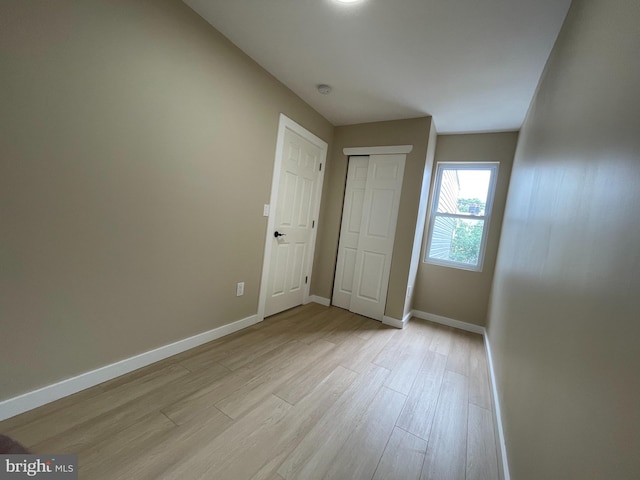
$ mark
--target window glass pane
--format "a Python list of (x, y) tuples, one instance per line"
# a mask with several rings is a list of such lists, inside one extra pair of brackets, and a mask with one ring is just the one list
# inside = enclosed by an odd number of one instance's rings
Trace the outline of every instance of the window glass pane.
[(491, 171), (488, 169), (467, 169), (445, 168), (442, 171), (442, 177), (437, 210), (440, 213), (453, 213), (484, 216), (485, 212), (485, 207), (488, 195), (491, 176)]
[(433, 230), (429, 254), (429, 258), (463, 263), (471, 265), (478, 266), (478, 262), (484, 224), (484, 220), (470, 220), (438, 216), (435, 220)]

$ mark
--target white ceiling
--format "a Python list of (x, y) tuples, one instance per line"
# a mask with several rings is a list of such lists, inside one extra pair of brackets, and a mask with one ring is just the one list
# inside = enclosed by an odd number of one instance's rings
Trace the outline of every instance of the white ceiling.
[[(341, 5), (332, 0), (183, 0), (241, 49), (334, 124), (341, 125), (432, 115), (439, 133), (515, 130), (520, 128), (545, 64), (570, 4), (570, 0), (365, 0), (355, 5)], [(318, 94), (316, 84), (330, 84), (334, 90), (328, 95)]]

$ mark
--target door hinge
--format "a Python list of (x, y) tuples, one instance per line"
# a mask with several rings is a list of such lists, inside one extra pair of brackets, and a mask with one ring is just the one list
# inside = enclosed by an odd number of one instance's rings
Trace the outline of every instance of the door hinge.
[(319, 166), (319, 171), (322, 171), (322, 163), (320, 163)]
[(315, 220), (312, 220), (312, 228), (315, 228)]
[(308, 282), (308, 276), (305, 276), (305, 284), (309, 283)]

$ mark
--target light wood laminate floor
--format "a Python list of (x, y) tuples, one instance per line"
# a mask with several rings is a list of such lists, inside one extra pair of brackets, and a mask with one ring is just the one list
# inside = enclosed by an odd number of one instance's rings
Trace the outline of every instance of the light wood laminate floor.
[(495, 480), (499, 478), (486, 357), (481, 336), (414, 319), (401, 331), (337, 308), (311, 304), (280, 313), (254, 326), (111, 381), (0, 423), (0, 432), (12, 436), (36, 453), (78, 453), (80, 479), (181, 479), (251, 480), (373, 479)]

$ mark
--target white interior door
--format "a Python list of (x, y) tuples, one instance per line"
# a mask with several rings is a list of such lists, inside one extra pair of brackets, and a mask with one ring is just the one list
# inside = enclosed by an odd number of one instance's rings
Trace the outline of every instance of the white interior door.
[[(357, 199), (360, 194), (358, 188), (362, 181), (357, 178), (363, 174), (357, 170), (360, 165), (354, 163), (351, 177), (356, 182), (350, 187), (348, 173), (347, 191), (352, 193), (350, 201), (350, 211), (346, 210), (347, 204), (345, 200), (338, 263), (334, 285), (334, 304), (346, 308), (353, 312), (379, 320), (383, 320), (389, 278), (406, 155), (371, 155), (368, 160), (367, 173), (361, 209), (361, 215), (354, 260), (353, 258), (353, 234), (349, 230), (356, 221), (354, 217), (358, 211)], [(345, 230), (345, 221), (350, 223)], [(347, 232), (343, 243), (343, 232)], [(352, 170), (351, 163), (348, 170)]]
[(369, 163), (369, 156), (357, 156), (349, 158), (348, 170), (342, 219), (333, 295), (333, 304), (342, 308), (349, 309), (353, 290), (355, 268), (362, 218)]
[(284, 128), (280, 156), (279, 168), (275, 202), (272, 194), (272, 205), (275, 203), (275, 210), (268, 235), (267, 253), (269, 257), (266, 285), (263, 283), (266, 294), (264, 316), (268, 316), (303, 303), (308, 293), (308, 283), (311, 272), (315, 234), (315, 225), (319, 208), (320, 194), (323, 174), (321, 165), (326, 154), (326, 144), (320, 146), (315, 138), (305, 138), (304, 131), (300, 126), (297, 132), (290, 128)]

